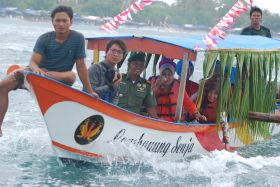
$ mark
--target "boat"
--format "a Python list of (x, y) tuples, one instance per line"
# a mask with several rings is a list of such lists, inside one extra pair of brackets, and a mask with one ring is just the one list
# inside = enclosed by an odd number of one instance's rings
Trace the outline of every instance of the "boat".
[[(223, 150), (234, 151), (241, 147), (268, 139), (280, 133), (280, 124), (276, 123), (252, 122), (244, 120), (236, 114), (235, 120), (223, 121), (227, 126), (219, 125), (219, 123), (203, 124), (196, 122), (169, 122), (140, 115), (130, 112), (79, 90), (47, 77), (30, 72), (25, 73), (25, 85), (37, 102), (45, 121), (54, 151), (59, 159), (90, 161), (101, 160), (110, 158), (128, 158), (132, 156), (129, 150), (133, 148), (151, 153), (151, 157), (169, 161), (180, 161), (197, 154), (206, 154), (215, 150)], [(114, 38), (118, 38), (123, 40), (131, 52), (141, 51), (148, 54), (163, 55), (169, 58), (178, 59), (186, 59), (195, 61), (200, 52), (205, 53), (206, 58), (205, 69), (211, 74), (217, 55), (223, 61), (223, 53), (231, 54), (232, 52), (237, 56), (241, 54), (250, 54), (252, 59), (254, 55), (260, 55), (264, 58), (264, 53), (274, 57), (273, 63), (279, 63), (280, 43), (279, 39), (273, 39), (256, 36), (245, 36), (229, 35), (225, 40), (217, 39), (219, 43), (218, 48), (208, 49), (202, 42), (202, 36), (178, 38), (172, 37), (136, 36), (120, 36), (87, 38), (88, 42), (87, 48), (94, 51), (93, 61), (99, 61), (99, 52), (105, 50), (107, 42)], [(279, 110), (275, 110), (275, 101), (272, 97), (270, 102), (274, 102), (272, 114), (279, 114)], [(229, 142), (226, 147), (223, 139), (226, 133), (229, 138)], [(260, 125), (260, 128), (251, 129), (250, 125)], [(266, 82), (270, 83), (274, 81), (273, 76)], [(227, 111), (226, 115), (235, 115)], [(223, 105), (221, 110), (226, 110)], [(266, 129), (261, 131), (258, 129)]]

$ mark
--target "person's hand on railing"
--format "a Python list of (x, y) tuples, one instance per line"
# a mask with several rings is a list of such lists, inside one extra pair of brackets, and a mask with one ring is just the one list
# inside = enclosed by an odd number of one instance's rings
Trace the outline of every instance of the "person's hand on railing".
[(198, 121), (207, 121), (207, 120), (206, 116), (203, 115), (198, 112), (195, 112), (193, 115), (194, 118)]

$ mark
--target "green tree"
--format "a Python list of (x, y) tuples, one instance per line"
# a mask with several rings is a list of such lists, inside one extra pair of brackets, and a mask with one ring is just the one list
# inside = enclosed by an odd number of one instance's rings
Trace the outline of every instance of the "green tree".
[(187, 24), (185, 23), (191, 24), (204, 25), (208, 25), (208, 26), (213, 24), (214, 20), (213, 18), (217, 17), (217, 12), (215, 9), (215, 5), (216, 5), (214, 1), (204, 0), (177, 0), (175, 4), (173, 4), (171, 8), (173, 9), (172, 13), (171, 14), (171, 18), (172, 22), (174, 22), (178, 24)]
[(29, 8), (37, 10), (50, 10), (56, 6), (56, 0), (49, 0), (45, 1), (39, 0), (25, 0), (26, 4), (25, 2), (26, 5), (25, 8)]
[(0, 7), (21, 7), (25, 5), (25, 2), (24, 1), (10, 0), (0, 0)]
[(263, 14), (263, 25), (267, 27), (273, 32), (280, 32), (280, 25), (279, 18), (279, 14), (271, 14), (266, 11), (264, 11)]
[(168, 4), (161, 2), (153, 2), (155, 3), (151, 6), (147, 6), (144, 11), (140, 11), (136, 14), (138, 15), (133, 15), (134, 22), (135, 21), (147, 23), (151, 23), (154, 25), (159, 25), (160, 22), (170, 17), (170, 8), (168, 5)]
[(30, 8), (28, 9), (43, 10), (49, 10), (53, 8), (56, 4), (56, 0), (50, 0), (46, 1), (38, 0), (20, 0), (22, 1), (14, 0), (0, 0), (0, 6), (3, 7), (17, 7), (21, 9), (25, 9)]
[(102, 17), (110, 17), (114, 16), (119, 13), (120, 13), (121, 9), (122, 4), (123, 6), (123, 1), (121, 0), (108, 0), (104, 1), (84, 1), (84, 3), (80, 11), (88, 15), (94, 15)]

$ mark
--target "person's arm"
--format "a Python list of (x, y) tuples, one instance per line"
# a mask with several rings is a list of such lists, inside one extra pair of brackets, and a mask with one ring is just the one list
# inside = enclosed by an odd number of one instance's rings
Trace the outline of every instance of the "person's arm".
[(192, 117), (196, 119), (197, 120), (207, 121), (207, 118), (203, 115), (201, 115), (193, 101), (192, 101), (186, 92), (185, 90), (184, 96), (183, 107), (191, 116)]
[(40, 53), (34, 52), (33, 53), (30, 60), (29, 65), (29, 67), (31, 70), (32, 71), (39, 74), (44, 75), (45, 75), (45, 71), (40, 68), (39, 67), (40, 62), (41, 62), (43, 57), (42, 56)]
[(150, 85), (146, 88), (148, 89), (147, 92), (146, 98), (145, 98), (143, 103), (147, 110), (148, 115), (151, 117), (155, 118), (159, 118), (157, 114), (157, 110), (156, 108), (157, 104), (155, 96), (153, 95), (153, 91), (151, 87), (151, 85)]
[(195, 112), (195, 113), (191, 115), (198, 121), (206, 122), (207, 120), (206, 116), (205, 116), (201, 114), (199, 113), (201, 112)]
[(76, 63), (76, 67), (78, 74), (79, 77), (84, 87), (87, 91), (88, 93), (93, 95), (94, 96), (98, 97), (98, 94), (94, 92), (90, 84), (88, 73), (84, 60), (84, 58), (79, 58), (81, 59), (77, 59)]
[(119, 98), (119, 87), (122, 80), (122, 74), (117, 72), (115, 74), (115, 78), (113, 80), (113, 88), (114, 88), (112, 92), (111, 100), (111, 104), (112, 103), (116, 105), (118, 104)]
[(147, 108), (148, 115), (153, 118), (159, 118), (157, 114), (157, 111), (155, 106), (153, 107), (151, 107)]
[(153, 92), (156, 93), (160, 87), (162, 83), (162, 81), (165, 79), (161, 76), (157, 76), (157, 77), (152, 78), (150, 82), (151, 82)]
[(106, 93), (111, 92), (113, 88), (113, 84), (110, 84), (110, 87), (109, 84), (106, 80), (106, 78), (103, 72), (104, 71), (101, 64), (100, 65), (101, 61), (99, 64), (94, 64), (88, 69), (89, 75), (90, 83), (95, 92), (101, 97)]

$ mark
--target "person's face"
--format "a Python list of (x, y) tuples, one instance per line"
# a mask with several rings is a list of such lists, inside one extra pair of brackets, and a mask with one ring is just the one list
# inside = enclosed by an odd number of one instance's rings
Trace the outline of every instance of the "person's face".
[(162, 79), (162, 83), (164, 86), (168, 86), (173, 82), (174, 78), (173, 74), (170, 69), (165, 69), (161, 74)]
[(68, 32), (69, 32), (70, 28), (70, 27), (72, 24), (72, 22), (70, 18), (67, 13), (63, 12), (59, 12), (55, 14), (53, 19), (52, 22), (54, 28), (56, 32), (56, 33), (60, 34), (64, 34)]
[(250, 18), (251, 19), (251, 23), (254, 24), (260, 24), (262, 17), (261, 13), (259, 12), (253, 12)]
[(132, 76), (140, 76), (144, 69), (145, 69), (144, 64), (144, 62), (142, 61), (131, 61), (128, 66), (128, 73)]
[(109, 49), (106, 54), (106, 60), (113, 65), (115, 65), (122, 61), (123, 57), (123, 51), (120, 47), (119, 45), (115, 44), (113, 44)]
[(212, 90), (208, 92), (207, 97), (208, 102), (212, 103), (216, 101), (217, 101), (218, 95), (218, 93), (214, 90)]

